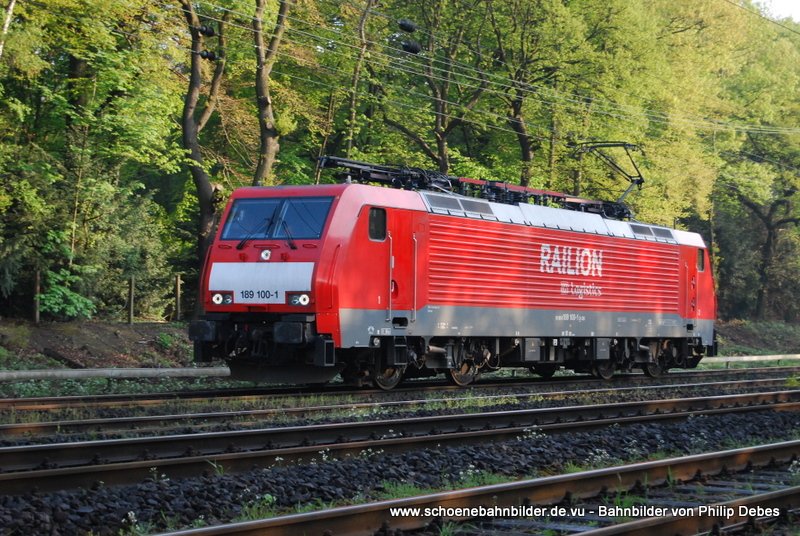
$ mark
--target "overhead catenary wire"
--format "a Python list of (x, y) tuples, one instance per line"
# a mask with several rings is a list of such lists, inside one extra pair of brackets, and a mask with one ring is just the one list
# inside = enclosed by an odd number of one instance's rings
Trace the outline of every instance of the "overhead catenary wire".
[[(534, 83), (527, 83), (525, 86), (547, 92), (568, 95), (577, 99), (581, 102), (590, 97), (594, 103), (608, 102), (612, 107), (616, 107), (633, 109), (640, 113), (635, 107), (616, 102), (580, 94), (561, 90), (557, 91), (553, 88), (542, 84)], [(731, 0), (723, 0), (725, 1), (782, 28), (794, 33), (800, 34), (800, 32), (764, 15), (763, 13), (751, 10), (741, 4), (737, 4)], [(382, 17), (388, 20), (394, 20), (394, 17), (381, 12), (373, 8), (369, 11), (375, 15)], [(661, 116), (665, 118), (674, 118), (675, 114), (667, 114), (659, 112), (643, 112), (647, 115), (653, 114)], [(473, 67), (456, 61), (451, 63), (469, 70), (478, 71)], [(359, 7), (363, 9), (363, 5), (359, 6), (352, 0), (342, 0), (342, 2), (358, 9)], [(487, 75), (494, 78), (508, 79), (494, 73), (488, 71)], [(419, 32), (435, 37), (435, 33), (429, 32), (422, 28), (418, 28)], [(619, 88), (611, 88), (612, 91), (619, 92)], [(626, 94), (635, 98), (639, 98), (639, 96)], [(715, 122), (719, 125), (724, 125), (724, 122)], [(795, 127), (788, 127), (793, 133)], [(703, 121), (711, 121), (704, 118)], [(774, 129), (779, 127), (769, 127)]]
[[(448, 68), (438, 67), (409, 59), (408, 63), (414, 66), (422, 68), (429, 68), (433, 71), (451, 74), (476, 82), (485, 83), (505, 89), (520, 90), (532, 96), (532, 100), (551, 105), (567, 103), (577, 105), (584, 105), (589, 97), (577, 95), (575, 99), (570, 99), (560, 96), (560, 92), (553, 92), (555, 97), (559, 102), (545, 99), (535, 95), (541, 90), (553, 91), (549, 88), (526, 83), (514, 82), (497, 75), (490, 73), (456, 62), (445, 61), (434, 57), (430, 58), (431, 62), (445, 64)], [(591, 98), (593, 104), (608, 107), (611, 111), (594, 109), (594, 112), (623, 119), (629, 117), (639, 120), (633, 114), (650, 116), (654, 122), (668, 123), (675, 118), (668, 115), (640, 109), (625, 105), (614, 104), (604, 105), (602, 99)], [(348, 48), (357, 49), (358, 46), (338, 39), (287, 27), (288, 32), (301, 35), (328, 42), (335, 42), (339, 45)], [(384, 47), (400, 54), (406, 54), (402, 49), (367, 40), (368, 43), (379, 48), (373, 50), (374, 55), (392, 60), (396, 58), (379, 50)], [(395, 65), (395, 70), (419, 76), (426, 76), (437, 81), (445, 81), (444, 77), (431, 74), (419, 70), (407, 69), (398, 69)], [(450, 66), (459, 66), (467, 70), (481, 74), (481, 78), (450, 70)], [(287, 19), (310, 25), (328, 31), (336, 31), (289, 15)], [(242, 16), (248, 15), (228, 8), (220, 7), (206, 0), (200, 0), (200, 2)], [(461, 86), (470, 89), (477, 89), (479, 85), (461, 82)], [(497, 94), (506, 97), (507, 93), (487, 88), (486, 92)], [(487, 77), (499, 78), (509, 83), (488, 82)], [(625, 108), (633, 110), (628, 116), (622, 114)], [(246, 31), (253, 31), (248, 27), (233, 25)], [(220, 21), (220, 19), (212, 17), (206, 17), (210, 20)], [(307, 45), (296, 41), (291, 42), (295, 44)], [(328, 50), (333, 54), (344, 54)], [(621, 113), (614, 113), (615, 109)]]
[[(574, 104), (583, 104), (590, 100), (593, 104), (620, 110), (631, 110), (632, 113), (649, 117), (659, 117), (667, 121), (675, 119), (675, 114), (670, 114), (638, 108), (634, 106), (605, 99), (599, 99), (594, 95), (590, 96), (563, 90), (556, 90), (552, 87), (539, 83), (511, 80), (501, 75), (491, 72), (484, 71), (458, 61), (448, 59), (447, 61), (437, 60), (441, 63), (445, 63), (448, 67), (455, 66), (494, 79), (501, 80), (496, 85), (514, 90), (518, 89), (525, 93), (550, 93), (555, 101), (548, 101), (538, 97), (533, 99), (548, 104), (558, 104), (558, 101)], [(371, 13), (390, 20), (394, 18), (390, 16), (372, 8)], [(419, 31), (436, 39), (435, 33), (426, 31), (423, 27)], [(358, 8), (352, 1), (344, 0), (346, 4)], [(620, 88), (611, 88), (618, 92)], [(636, 98), (641, 98), (638, 96), (627, 95)]]
[(761, 155), (743, 151), (722, 151), (720, 155), (728, 155), (736, 157), (740, 160), (744, 160), (746, 159), (752, 162), (773, 165), (784, 170), (793, 172), (799, 176), (800, 176), (800, 168), (794, 167), (781, 162), (779, 162)]
[[(666, 114), (591, 97), (593, 105), (592, 113), (597, 113), (624, 120), (639, 122), (644, 118), (651, 122), (666, 124), (681, 124), (701, 130), (708, 130), (712, 131), (727, 130), (765, 134), (800, 134), (800, 128), (754, 125), (746, 125), (700, 118), (688, 118), (673, 114)], [(458, 72), (448, 71), (446, 72), (476, 82), (487, 83), (487, 77), (504, 79), (507, 83), (490, 82), (487, 84), (506, 89), (521, 89), (531, 95), (532, 100), (548, 104), (584, 105), (588, 97), (580, 95), (570, 94), (578, 98), (572, 99), (564, 96), (564, 92), (558, 92), (544, 86), (537, 86), (530, 84), (519, 84), (494, 74), (461, 64), (460, 66), (477, 73), (481, 73), (481, 78)], [(336, 38), (289, 27), (287, 31), (314, 39), (337, 43), (341, 46), (356, 49), (358, 46)], [(389, 59), (394, 57), (380, 51), (383, 47), (403, 53), (400, 49), (372, 41), (368, 41), (371, 45), (379, 47), (372, 52), (377, 56)], [(290, 20), (334, 33), (341, 37), (341, 32), (289, 15)], [(218, 5), (206, 0), (200, 0), (201, 3), (216, 9), (229, 12), (247, 18), (248, 14)], [(441, 72), (446, 70), (433, 65), (409, 60), (409, 65)], [(420, 76), (431, 76), (427, 73), (409, 68), (400, 71)], [(549, 91), (555, 100), (548, 100), (536, 95), (541, 91)], [(462, 87), (475, 89), (478, 85), (461, 82)], [(252, 32), (252, 28), (239, 25), (233, 26)], [(495, 89), (487, 88), (487, 92), (506, 94)], [(327, 51), (332, 54), (344, 54), (337, 51)], [(211, 20), (221, 20), (216, 18), (205, 16)], [(296, 40), (294, 44), (305, 45)], [(440, 81), (444, 78), (434, 78)]]
[(800, 35), (800, 31), (785, 25), (778, 21), (766, 16), (762, 13), (750, 9), (741, 3), (730, 0), (721, 0), (743, 10), (751, 14), (759, 17), (770, 23), (775, 25), (783, 29), (795, 34)]
[[(344, 47), (357, 48), (357, 46), (343, 41), (344, 34), (339, 31), (313, 24), (295, 17), (294, 20), (299, 22), (311, 24), (327, 31), (336, 33), (338, 38), (334, 38), (311, 32), (305, 32), (291, 28), (291, 31), (303, 36), (325, 43), (334, 43)], [(772, 127), (755, 127), (752, 125), (737, 125), (728, 123), (704, 121), (704, 124), (710, 124), (715, 132), (724, 128), (740, 130), (745, 130), (751, 132), (757, 131), (763, 133), (795, 133), (799, 129), (783, 129)], [(299, 77), (289, 73), (281, 73), (284, 75), (310, 83), (334, 89), (337, 87), (330, 84), (321, 83), (317, 80)], [(469, 120), (465, 118), (461, 118), (465, 123), (477, 124), (484, 127), (507, 132), (516, 133), (508, 129), (499, 128), (493, 125), (484, 124)], [(337, 47), (323, 49), (320, 45), (318, 50), (324, 50), (328, 53), (342, 57), (347, 53), (338, 50)], [(425, 73), (409, 68), (400, 70), (412, 75), (431, 76), (430, 73)], [(333, 74), (343, 75), (348, 74), (343, 71), (338, 69), (327, 67), (320, 67), (324, 70)], [(307, 43), (289, 39), (286, 41), (298, 46), (309, 46), (313, 47), (314, 43)], [(398, 101), (384, 100), (384, 101), (407, 108), (415, 109), (415, 107), (409, 105)], [(616, 114), (616, 116), (624, 120), (630, 120), (630, 116)], [(302, 58), (289, 54), (285, 54), (285, 56), (293, 57), (296, 61), (302, 61)], [(422, 95), (415, 92), (410, 93), (425, 98), (430, 98), (430, 95)], [(448, 102), (448, 104), (459, 107), (460, 103)], [(548, 129), (537, 124), (534, 128), (541, 129)], [(412, 61), (408, 61), (412, 65), (420, 66), (420, 64)], [(393, 64), (393, 68), (397, 71), (397, 64)], [(391, 58), (387, 53), (382, 57)], [(250, 32), (250, 29), (245, 27), (240, 27), (246, 30)], [(391, 49), (392, 47), (386, 45), (385, 49)], [(498, 114), (492, 114), (496, 117), (502, 117)], [(537, 136), (533, 136), (534, 138), (545, 139)], [(360, 90), (358, 94), (364, 94)], [(662, 114), (661, 117), (669, 117)], [(505, 121), (509, 117), (503, 117)], [(423, 67), (430, 67), (428, 64)], [(203, 0), (200, 1), (209, 4)], [(382, 55), (379, 51), (378, 55)], [(432, 70), (436, 70), (435, 66)], [(540, 101), (547, 102), (542, 99)], [(600, 113), (608, 113), (604, 111)]]
[[(482, 127), (516, 134), (516, 132), (492, 124), (479, 122), (474, 119), (467, 121), (465, 117), (457, 116), (450, 114), (446, 114), (446, 117), (453, 118), (457, 118), (469, 124)], [(614, 113), (601, 109), (598, 113), (617, 118), (623, 121), (641, 120), (641, 116), (637, 118), (630, 115)], [(471, 113), (477, 116), (484, 116), (507, 121), (509, 117), (481, 110), (470, 110)], [(528, 121), (520, 121), (528, 127), (540, 131), (553, 132), (549, 126), (538, 124)], [(384, 99), (384, 102), (409, 108), (415, 108), (399, 101)], [(307, 32), (303, 32), (304, 35), (328, 41), (333, 40), (330, 38), (314, 34)], [(410, 68), (406, 69), (399, 69), (411, 75), (423, 75), (425, 74)], [(252, 33), (252, 28), (228, 22), (229, 26), (230, 25)], [(223, 10), (230, 10), (204, 0), (200, 0), (201, 3)], [(464, 107), (459, 103), (446, 100), (442, 100), (445, 104), (455, 107)], [(533, 139), (537, 139), (544, 140), (549, 138), (529, 133), (529, 136)], [(421, 98), (430, 98), (430, 96), (414, 92), (410, 93)], [(306, 43), (302, 43), (298, 41), (290, 41), (300, 46), (313, 46)], [(344, 75), (344, 71), (338, 71), (328, 68), (328, 71), (337, 74)], [(303, 61), (296, 56), (292, 56), (284, 52), (283, 56), (289, 56), (298, 61)], [(203, 16), (210, 20), (220, 21), (222, 20), (214, 17)], [(355, 45), (344, 43), (337, 41), (345, 46), (355, 47)], [(333, 54), (342, 54), (337, 51), (328, 51)], [(131, 33), (121, 32), (128, 36), (134, 36)], [(227, 36), (233, 40), (238, 40), (236, 37)], [(773, 131), (770, 131), (762, 130), (762, 132), (777, 133)], [(550, 101), (545, 101), (540, 99), (542, 102), (553, 103)], [(240, 12), (234, 12), (240, 15), (245, 16)], [(439, 80), (444, 80), (440, 77), (434, 77)], [(395, 59), (387, 55), (383, 55), (388, 58)], [(468, 85), (464, 87), (478, 87)], [(112, 31), (120, 32), (118, 29)], [(364, 94), (362, 91), (358, 94)], [(303, 19), (295, 19), (299, 21)], [(495, 91), (491, 89), (487, 91)]]
[[(685, 124), (696, 128), (714, 131), (729, 130), (762, 134), (795, 134), (800, 133), (800, 128), (751, 125), (745, 125), (700, 119), (682, 118), (673, 114), (669, 115), (644, 109), (635, 108), (635, 112), (629, 113), (624, 111), (635, 107), (612, 102), (609, 106), (604, 104), (604, 100), (591, 97), (593, 107), (590, 113), (594, 114), (598, 113), (625, 121), (636, 123), (640, 122), (644, 118), (652, 122), (666, 124)], [(558, 97), (562, 92), (556, 92), (544, 86), (537, 88), (529, 85), (528, 91), (535, 91), (544, 90), (552, 92), (559, 101), (547, 100), (534, 95), (532, 99), (545, 104), (559, 104), (566, 102), (570, 105), (583, 105), (588, 97), (574, 94), (579, 100)], [(199, 4), (204, 4), (218, 11), (228, 11), (244, 17), (249, 17), (250, 15), (221, 6), (205, 0), (199, 0)], [(336, 31), (293, 16), (293, 20), (329, 31)], [(307, 32), (303, 33), (318, 39), (324, 39), (330, 41), (335, 39)], [(425, 73), (411, 69), (405, 69), (406, 74), (424, 76)], [(252, 28), (235, 24), (229, 21), (228, 25), (252, 32)], [(535, 124), (535, 128), (542, 130), (550, 130), (547, 126)], [(354, 45), (338, 40), (339, 44), (343, 46), (356, 47)], [(220, 19), (206, 15), (201, 15), (209, 20), (222, 21)], [(480, 72), (495, 78), (500, 76), (493, 73)], [(160, 4), (165, 7), (175, 8), (174, 5)], [(507, 88), (511, 86), (495, 84), (499, 87)], [(476, 88), (475, 85), (465, 85), (464, 87)], [(489, 89), (488, 92), (497, 92), (497, 90)], [(474, 68), (470, 66), (466, 67), (476, 72)], [(459, 76), (464, 76), (463, 73), (454, 73)], [(421, 65), (410, 61), (411, 65)], [(304, 45), (305, 44), (295, 41), (296, 44)], [(391, 58), (391, 56), (384, 54), (384, 57)], [(484, 80), (473, 77), (473, 80)], [(34, 1), (33, 4), (41, 5)], [(389, 18), (387, 15), (380, 15)]]
[[(641, 119), (628, 114), (617, 113), (605, 110), (598, 110), (594, 109), (593, 113), (601, 114), (630, 122)], [(438, 81), (444, 81), (445, 78), (424, 73), (400, 67), (395, 64), (392, 70), (403, 72), (414, 75), (427, 76)], [(800, 132), (800, 129), (794, 129), (788, 132), (784, 131), (777, 131), (773, 129), (762, 128), (757, 131), (763, 133), (793, 133), (796, 131)], [(650, 122), (656, 122), (664, 124), (671, 124), (671, 120), (660, 120), (657, 118), (650, 118)], [(286, 42), (303, 46), (311, 46), (305, 43), (284, 38)], [(725, 129), (724, 126), (717, 123), (713, 123), (713, 131)], [(478, 85), (461, 83), (462, 87), (474, 89)], [(539, 98), (534, 100), (548, 104), (559, 104)], [(497, 91), (491, 89), (487, 89), (487, 93), (497, 93)], [(742, 127), (736, 127), (735, 130), (746, 130)], [(747, 131), (754, 132), (755, 128), (751, 127)], [(536, 128), (548, 128), (539, 124)], [(332, 54), (336, 55), (341, 53), (329, 51)], [(584, 102), (575, 102), (576, 106)], [(453, 102), (448, 101), (449, 104), (458, 104)], [(429, 94), (425, 98), (432, 98)], [(306, 32), (302, 32), (308, 35), (313, 35)], [(291, 33), (294, 30), (286, 30)], [(327, 37), (322, 39), (330, 40)], [(217, 20), (212, 18), (209, 20)]]
[[(409, 61), (414, 65), (438, 71), (451, 72), (472, 81), (491, 84), (501, 88), (515, 91), (520, 90), (525, 93), (534, 95), (532, 99), (547, 104), (559, 104), (558, 101), (581, 105), (591, 99), (593, 104), (619, 110), (629, 109), (635, 114), (664, 119), (663, 123), (674, 119), (674, 115), (644, 110), (632, 106), (569, 92), (557, 91), (545, 85), (511, 80), (500, 75), (490, 72), (450, 59), (445, 60), (428, 56), (430, 62), (446, 65), (443, 67), (436, 67), (431, 64), (419, 62)], [(379, 56), (388, 57), (379, 50), (384, 47), (398, 53), (404, 50), (367, 39), (368, 44), (378, 47), (373, 51)], [(335, 31), (318, 24), (294, 17), (288, 16), (292, 20), (328, 31)], [(330, 40), (335, 39), (293, 29), (292, 32)], [(554, 101), (535, 96), (538, 92), (545, 92), (552, 93)], [(393, 18), (372, 9), (371, 12), (393, 21)], [(340, 45), (353, 48), (358, 46), (341, 41), (337, 41)], [(454, 66), (464, 70), (458, 72), (450, 71)], [(417, 70), (414, 74), (423, 76), (427, 74)], [(466, 74), (462, 71), (476, 73), (478, 77)], [(501, 82), (489, 82), (489, 78), (503, 81)], [(435, 35), (422, 29), (419, 30), (431, 36)], [(464, 87), (473, 88), (479, 87), (474, 85), (467, 85)], [(356, 7), (352, 2), (345, 2), (350, 5)], [(247, 16), (239, 11), (235, 13)], [(200, 1), (209, 4), (206, 0)], [(574, 98), (563, 97), (567, 95)]]
[[(484, 123), (471, 119), (451, 114), (442, 114), (445, 118), (458, 119), (464, 122), (478, 127), (515, 134), (513, 130), (488, 123)], [(339, 89), (339, 86), (300, 76), (276, 69), (272, 71), (280, 75), (321, 86), (333, 90)], [(418, 106), (387, 98), (381, 98), (384, 102), (412, 110), (418, 110)], [(115, 28), (109, 29), (110, 33), (123, 37), (136, 38), (137, 34)], [(184, 51), (193, 55), (194, 51), (189, 47), (172, 43), (171, 48)], [(304, 58), (279, 50), (278, 55), (289, 57), (301, 62)], [(318, 66), (323, 70), (338, 74), (348, 74), (343, 71), (325, 66)], [(476, 115), (486, 114), (505, 120), (505, 116), (483, 111), (475, 111)], [(533, 123), (525, 122), (527, 126), (541, 130), (547, 128)], [(449, 105), (457, 107), (464, 107), (459, 103), (448, 101), (444, 101)], [(65, 14), (63, 18), (67, 18), (81, 23), (80, 19)], [(532, 139), (548, 140), (548, 138), (531, 134)], [(363, 91), (358, 91), (358, 95), (370, 95), (370, 93)], [(427, 95), (414, 93), (421, 97), (427, 98)], [(227, 35), (228, 40), (238, 40)], [(158, 52), (164, 52), (162, 48), (157, 48)], [(205, 17), (211, 20), (221, 20)]]
[[(274, 73), (308, 83), (334, 90), (338, 88), (338, 86), (313, 79), (299, 76), (291, 73), (275, 70)], [(490, 124), (486, 124), (467, 118), (458, 118), (466, 123), (493, 130), (516, 134), (513, 130)], [(118, 28), (109, 28), (108, 31), (113, 34), (131, 38), (138, 38), (139, 34), (125, 31)], [(412, 110), (418, 109), (418, 107), (411, 104), (393, 100), (386, 100), (386, 102), (405, 108)], [(190, 53), (194, 53), (191, 48), (180, 45), (173, 41), (170, 47), (176, 50), (183, 50)], [(728, 150), (724, 153), (733, 156), (737, 154), (748, 156), (754, 156), (744, 152), (734, 153)], [(163, 53), (166, 49), (154, 43), (153, 45), (159, 52)], [(546, 138), (533, 136), (534, 138), (545, 140), (550, 138)], [(369, 94), (362, 91), (358, 91), (360, 95)], [(72, 18), (77, 22), (84, 22), (76, 18)], [(293, 57), (298, 61), (303, 58)], [(448, 114), (447, 117), (457, 117)], [(534, 125), (537, 128), (547, 128)], [(336, 71), (341, 74), (344, 71)], [(797, 171), (793, 168), (786, 168), (790, 169)], [(778, 163), (770, 162), (779, 165)]]
[[(515, 131), (487, 123), (482, 123), (472, 120), (468, 120), (464, 117), (451, 114), (441, 114), (443, 117), (460, 120), (480, 127), (508, 132), (516, 135)], [(507, 116), (483, 110), (467, 110), (477, 115), (483, 115), (505, 121), (509, 120)], [(319, 65), (315, 68), (334, 74), (345, 76), (350, 74), (339, 69)], [(397, 105), (414, 110), (418, 109), (418, 106), (390, 99), (382, 98), (384, 102)], [(289, 57), (301, 62), (306, 58), (289, 53), (282, 49), (278, 49), (277, 56)], [(466, 108), (463, 104), (445, 99), (439, 100), (449, 106), (461, 108)], [(404, 89), (403, 93), (417, 96), (424, 99), (429, 99), (430, 95), (420, 93)], [(545, 129), (550, 130), (546, 127), (526, 121), (520, 121), (527, 126), (539, 130)], [(420, 72), (399, 67), (395, 64), (394, 69), (414, 75), (420, 75)], [(310, 46), (307, 44), (284, 37), (283, 41), (302, 46)], [(276, 70), (275, 72), (297, 79), (309, 80), (288, 73), (284, 71)], [(548, 140), (546, 137), (529, 134), (530, 139)], [(333, 89), (338, 89), (338, 85), (322, 84)], [(232, 25), (239, 28), (252, 31), (252, 29), (239, 25)], [(212, 17), (204, 17), (211, 20), (219, 22), (222, 20)], [(359, 95), (370, 94), (358, 90)], [(342, 54), (337, 52), (329, 52), (335, 55)], [(438, 80), (445, 80), (441, 77), (434, 77)], [(238, 39), (227, 36), (232, 41)], [(312, 81), (318, 85), (317, 81)]]

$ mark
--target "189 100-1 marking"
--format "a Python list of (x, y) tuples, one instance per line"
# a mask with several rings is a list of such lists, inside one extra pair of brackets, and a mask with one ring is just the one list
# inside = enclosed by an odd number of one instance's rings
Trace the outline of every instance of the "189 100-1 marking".
[(240, 290), (240, 297), (245, 300), (258, 298), (259, 299), (281, 299), (281, 291), (275, 290)]

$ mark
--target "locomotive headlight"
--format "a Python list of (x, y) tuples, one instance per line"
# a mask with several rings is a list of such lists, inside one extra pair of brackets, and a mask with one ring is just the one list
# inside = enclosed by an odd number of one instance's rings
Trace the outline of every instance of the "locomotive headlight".
[(230, 294), (225, 294), (223, 297), (223, 303), (227, 305), (231, 304), (233, 301), (233, 296)]
[(217, 293), (212, 296), (212, 302), (217, 305), (221, 305), (223, 302), (223, 296), (221, 293)]
[(271, 256), (271, 250), (267, 249), (265, 249), (261, 251), (260, 256), (261, 260), (266, 261), (270, 260)]
[(290, 296), (290, 304), (294, 306), (305, 306), (309, 305), (310, 301), (310, 296), (307, 294), (295, 294)]

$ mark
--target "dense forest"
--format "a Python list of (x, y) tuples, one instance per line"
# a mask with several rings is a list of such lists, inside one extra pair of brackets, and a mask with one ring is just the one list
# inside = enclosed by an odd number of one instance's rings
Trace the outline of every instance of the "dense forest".
[(137, 317), (158, 319), (174, 315), (170, 298), (176, 273), (193, 290), (204, 248), (227, 196), (238, 186), (333, 181), (316, 167), (323, 153), (378, 163), (416, 166), (462, 176), (514, 182), (593, 198), (617, 199), (629, 184), (595, 157), (574, 151), (573, 143), (595, 140), (623, 140), (642, 148), (634, 155), (646, 182), (626, 199), (639, 220), (699, 231), (713, 247), (721, 317), (800, 321), (800, 23), (774, 19), (747, 0), (2, 0), (0, 35), (0, 306), (4, 316), (30, 316), (38, 280), (41, 312), (52, 320), (91, 316), (116, 319), (125, 313), (129, 279), (135, 277)]

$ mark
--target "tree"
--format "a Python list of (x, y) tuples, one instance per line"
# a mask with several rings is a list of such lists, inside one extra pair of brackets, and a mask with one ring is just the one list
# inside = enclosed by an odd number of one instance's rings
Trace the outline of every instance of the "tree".
[(350, 90), (349, 109), (349, 115), (346, 127), (347, 131), (346, 138), (346, 149), (345, 154), (348, 159), (351, 155), (354, 136), (356, 129), (356, 122), (358, 95), (358, 88), (368, 45), (365, 28), (370, 11), (374, 4), (375, 0), (367, 0), (367, 3), (361, 16), (358, 23), (359, 45), (358, 56), (353, 69), (353, 73)]
[[(0, 91), (4, 96), (0, 105), (0, 189), (10, 196), (0, 196), (0, 288), (0, 297), (11, 310), (23, 310), (30, 302), (35, 271), (43, 274), (42, 303), (44, 311), (60, 318), (97, 313), (114, 314), (104, 304), (104, 285), (120, 287), (120, 275), (103, 252), (106, 245), (123, 236), (125, 244), (148, 244), (148, 255), (164, 253), (157, 233), (150, 232), (161, 216), (159, 211), (146, 211), (152, 192), (144, 192), (138, 177), (151, 172), (166, 174), (176, 171), (180, 153), (174, 141), (174, 115), (179, 103), (166, 58), (175, 50), (164, 42), (162, 32), (167, 35), (175, 28), (151, 2), (132, 0), (123, 4), (88, 0), (79, 3), (57, 0), (46, 4), (20, 2), (16, 4), (14, 23), (9, 27), (0, 68)], [(165, 289), (165, 282), (154, 271), (150, 286), (144, 291), (154, 305)], [(122, 211), (133, 214), (138, 207), (141, 226), (120, 226)], [(131, 256), (127, 273), (140, 275), (147, 267)], [(147, 314), (160, 315), (157, 304)], [(151, 53), (158, 45), (161, 54)]]
[[(551, 83), (554, 91), (558, 92), (557, 79), (570, 76), (562, 72), (568, 65), (580, 63), (585, 30), (562, 3), (545, 0), (515, 0), (510, 2), (493, 2), (489, 4), (489, 18), (496, 41), (494, 57), (505, 79), (497, 93), (507, 110), (507, 123), (515, 134), (520, 150), (521, 170), (520, 185), (529, 186), (533, 169), (534, 154), (542, 148), (544, 137), (532, 134), (527, 119), (526, 102), (538, 91), (536, 86)], [(555, 165), (554, 159), (555, 155), (554, 148), (558, 131), (555, 111), (551, 111), (550, 130), (551, 150), (549, 160), (552, 175)]]
[(761, 226), (759, 254), (755, 264), (755, 272), (758, 278), (753, 311), (755, 318), (763, 320), (767, 317), (770, 289), (776, 287), (775, 257), (780, 243), (783, 239), (782, 230), (800, 225), (800, 213), (797, 206), (799, 188), (795, 177), (790, 173), (782, 173), (768, 164), (752, 162), (741, 162), (734, 165), (729, 166), (721, 184), (739, 203), (747, 209)]
[[(429, 93), (429, 104), (432, 114), (430, 132), (434, 138), (435, 148), (413, 126), (386, 113), (385, 122), (403, 134), (434, 162), (440, 172), (447, 173), (450, 168), (450, 155), (448, 140), (458, 127), (462, 126), (470, 112), (476, 107), (488, 84), (485, 73), (481, 67), (486, 60), (482, 53), (482, 32), (486, 6), (483, 0), (467, 0), (451, 3), (441, 0), (430, 2), (415, 3), (414, 7), (424, 23), (427, 38), (423, 48), (426, 57), (422, 75)], [(461, 85), (456, 63), (472, 63), (475, 68), (472, 72), (481, 80), (476, 85), (467, 83)]]
[(9, 0), (7, 7), (6, 5), (5, 15), (3, 18), (3, 22), (2, 27), (0, 30), (0, 58), (2, 58), (5, 41), (13, 15), (14, 8), (17, 0)]
[(189, 167), (197, 193), (199, 216), (197, 240), (198, 259), (202, 262), (212, 239), (216, 222), (216, 205), (218, 201), (215, 187), (212, 183), (205, 166), (199, 138), (200, 132), (207, 122), (213, 112), (225, 66), (224, 20), (220, 21), (218, 27), (219, 52), (215, 53), (216, 65), (210, 86), (210, 92), (204, 106), (199, 105), (203, 80), (202, 66), (203, 56), (210, 57), (209, 52), (204, 49), (204, 34), (209, 32), (202, 23), (191, 0), (181, 0), (184, 15), (191, 37), (190, 71), (188, 88), (185, 95), (181, 122), (182, 130), (182, 144), (188, 155)]
[(260, 137), (257, 168), (255, 172), (253, 184), (257, 186), (266, 183), (271, 183), (273, 170), (279, 149), (280, 132), (276, 125), (274, 105), (270, 92), (270, 75), (275, 62), (282, 37), (286, 27), (286, 18), (289, 11), (290, 0), (280, 0), (277, 18), (271, 34), (269, 46), (265, 46), (263, 19), (266, 0), (256, 0), (256, 10), (253, 20), (253, 25), (257, 63), (256, 74), (256, 97)]

